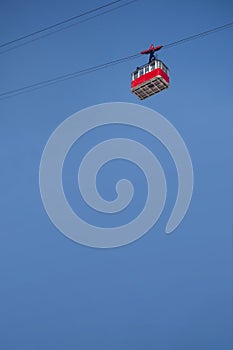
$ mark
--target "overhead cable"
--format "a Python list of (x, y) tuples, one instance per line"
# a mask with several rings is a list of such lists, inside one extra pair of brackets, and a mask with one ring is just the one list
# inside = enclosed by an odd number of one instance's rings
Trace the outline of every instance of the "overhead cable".
[[(11, 46), (9, 43), (9, 47), (5, 48), (4, 50), (0, 50), (0, 55), (4, 54), (5, 53), (16, 49), (20, 47), (25, 46), (31, 43), (41, 39), (45, 38), (54, 34), (65, 30), (78, 25), (85, 22), (89, 21), (93, 19), (109, 13), (121, 8), (129, 5), (139, 0), (131, 0), (127, 2), (119, 5), (107, 10), (103, 11), (100, 12), (96, 14), (80, 20), (61, 27), (59, 27), (51, 31), (45, 32), (44, 34), (37, 36), (33, 37), (30, 39), (26, 41), (22, 41), (22, 43), (19, 39), (18, 41), (15, 41), (16, 45)], [(16, 43), (19, 41), (19, 43), (18, 44)]]
[[(89, 74), (98, 70), (103, 69), (132, 60), (139, 57), (140, 53), (121, 58), (101, 64), (82, 69), (74, 72), (63, 75), (57, 76), (57, 77), (41, 81), (15, 89), (9, 90), (0, 94), (0, 99), (11, 97), (19, 94), (27, 92), (53, 84), (66, 80), (78, 77), (79, 76)], [(214, 33), (221, 30), (229, 28), (233, 26), (233, 22), (226, 24), (194, 35), (186, 37), (177, 41), (167, 44), (162, 47), (167, 48), (171, 48), (177, 45), (179, 45), (192, 40), (198, 39), (209, 34)]]
[[(92, 9), (77, 15), (64, 20), (48, 26), (41, 29), (17, 38), (4, 43), (0, 44), (0, 48), (6, 47), (10, 45), (29, 38), (40, 34), (61, 26), (65, 24), (69, 23), (80, 18), (101, 10), (108, 7), (109, 7), (126, 0), (115, 0), (106, 4)], [(64, 28), (60, 28), (60, 30), (66, 29), (66, 27), (62, 27)], [(135, 0), (134, 1), (130, 1), (133, 2), (137, 0)], [(36, 40), (39, 38), (35, 39)]]

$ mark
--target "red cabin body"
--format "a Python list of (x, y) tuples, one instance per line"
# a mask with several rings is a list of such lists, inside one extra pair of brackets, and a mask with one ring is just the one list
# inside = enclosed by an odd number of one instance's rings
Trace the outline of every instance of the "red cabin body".
[(169, 70), (167, 66), (163, 62), (159, 60), (153, 60), (152, 62), (137, 68), (137, 70), (132, 73), (131, 90), (138, 98), (142, 100), (165, 89), (169, 87)]

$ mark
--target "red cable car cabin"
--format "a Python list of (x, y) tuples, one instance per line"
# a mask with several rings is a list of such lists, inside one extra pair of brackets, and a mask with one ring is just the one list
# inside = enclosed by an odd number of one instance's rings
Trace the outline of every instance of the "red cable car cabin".
[(151, 62), (142, 66), (137, 68), (137, 70), (132, 73), (131, 90), (140, 100), (142, 100), (163, 90), (169, 87), (169, 70), (167, 66), (160, 60), (155, 59)]

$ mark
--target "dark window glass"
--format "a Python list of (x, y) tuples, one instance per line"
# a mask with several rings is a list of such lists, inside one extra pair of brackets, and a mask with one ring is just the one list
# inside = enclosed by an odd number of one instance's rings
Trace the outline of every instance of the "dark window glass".
[(154, 62), (150, 64), (151, 70), (154, 70), (155, 68), (155, 62)]

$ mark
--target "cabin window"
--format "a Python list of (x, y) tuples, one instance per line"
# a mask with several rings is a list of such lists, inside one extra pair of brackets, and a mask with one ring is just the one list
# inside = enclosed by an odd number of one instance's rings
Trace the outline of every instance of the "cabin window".
[(142, 76), (144, 74), (144, 70), (142, 69), (140, 69), (139, 75)]
[(163, 67), (163, 71), (167, 74), (168, 74), (168, 69), (164, 66), (166, 65), (161, 66)]
[(134, 79), (137, 79), (138, 77), (138, 72), (137, 70), (134, 74)]
[(149, 71), (149, 65), (145, 67), (145, 73), (148, 73)]
[(154, 62), (150, 64), (150, 71), (154, 70), (155, 68), (155, 62)]

